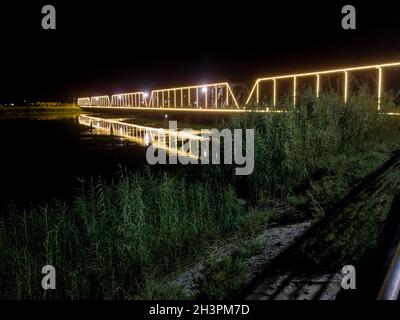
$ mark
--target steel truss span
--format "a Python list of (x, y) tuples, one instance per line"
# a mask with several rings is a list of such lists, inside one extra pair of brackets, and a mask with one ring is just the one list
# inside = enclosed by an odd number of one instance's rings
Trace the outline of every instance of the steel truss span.
[(352, 81), (357, 83), (357, 76), (364, 71), (370, 72), (374, 82), (377, 110), (381, 109), (385, 80), (386, 71), (394, 69), (400, 70), (400, 62), (336, 69), (303, 73), (271, 76), (259, 78), (255, 81), (247, 97), (241, 99), (234, 93), (233, 86), (227, 82), (195, 85), (152, 90), (150, 94), (142, 91), (109, 95), (78, 98), (78, 105), (83, 107), (136, 109), (194, 111), (241, 112), (251, 109), (251, 106), (262, 104), (266, 112), (275, 110), (282, 98), (278, 93), (278, 89), (282, 92), (281, 83), (286, 81), (285, 96), (290, 98), (290, 104), (297, 106), (300, 86), (305, 83), (311, 84), (314, 96), (318, 98), (324, 89), (322, 80), (335, 76), (338, 84), (338, 92), (346, 103), (351, 91)]

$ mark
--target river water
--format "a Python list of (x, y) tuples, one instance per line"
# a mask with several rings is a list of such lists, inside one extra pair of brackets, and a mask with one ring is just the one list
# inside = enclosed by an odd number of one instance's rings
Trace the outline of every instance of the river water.
[[(30, 203), (43, 204), (55, 198), (64, 199), (69, 199), (79, 185), (77, 177), (87, 177), (95, 176), (111, 177), (120, 171), (120, 166), (133, 167), (141, 167), (147, 164), (145, 156), (146, 149), (145, 145), (116, 136), (94, 132), (88, 127), (79, 124), (78, 116), (68, 116), (48, 115), (32, 117), (14, 117), (0, 118), (0, 163), (1, 167), (0, 182), (0, 205), (4, 206), (12, 201), (19, 205), (25, 205)], [(149, 117), (104, 115), (91, 114), (92, 116), (107, 118), (138, 125), (159, 128), (168, 128), (169, 123), (167, 118), (159, 116), (153, 118)], [(196, 129), (213, 127), (214, 121), (193, 121), (186, 119), (178, 122), (178, 128), (191, 128)]]

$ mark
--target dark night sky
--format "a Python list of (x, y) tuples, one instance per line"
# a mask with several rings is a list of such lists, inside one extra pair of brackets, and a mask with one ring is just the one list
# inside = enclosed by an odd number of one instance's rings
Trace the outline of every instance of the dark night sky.
[[(281, 1), (273, 5), (271, 1), (149, 1), (114, 1), (91, 2), (56, 1), (27, 1), (29, 5), (14, 0), (10, 5), (0, 4), (1, 77), (0, 102), (42, 99), (54, 100), (99, 94), (152, 89), (162, 87), (218, 81), (251, 81), (260, 76), (281, 73), (385, 62), (400, 60), (400, 12), (393, 2), (378, 1), (367, 3), (320, 1), (297, 1), (293, 3)], [(357, 10), (357, 30), (344, 31), (341, 27), (341, 7), (346, 4), (353, 4)], [(57, 11), (57, 30), (41, 30), (41, 7), (46, 4), (53, 4)]]

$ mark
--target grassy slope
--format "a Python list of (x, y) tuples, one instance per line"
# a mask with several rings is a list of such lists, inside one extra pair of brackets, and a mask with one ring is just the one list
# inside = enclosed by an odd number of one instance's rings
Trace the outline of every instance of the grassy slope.
[[(287, 267), (294, 268), (301, 266), (308, 266), (310, 273), (315, 268), (335, 268), (346, 263), (364, 263), (366, 252), (374, 251), (382, 240), (382, 233), (392, 200), (398, 190), (395, 179), (388, 181), (392, 183), (386, 187), (376, 188), (374, 193), (369, 198), (358, 201), (357, 205), (365, 208), (361, 212), (352, 204), (338, 215), (323, 228), (318, 228), (298, 250), (295, 257), (291, 258)], [(269, 222), (276, 221), (281, 224), (298, 222), (310, 218), (325, 221), (326, 213), (356, 185), (373, 172), (392, 156), (392, 150), (400, 150), (400, 144), (396, 138), (381, 145), (377, 144), (371, 145), (368, 152), (362, 151), (344, 159), (340, 166), (336, 168), (335, 172), (314, 179), (305, 185), (301, 193), (290, 194), (286, 199), (277, 203), (271, 202), (268, 208), (264, 208), (264, 212), (269, 212)], [(239, 239), (235, 244), (237, 250), (222, 261), (218, 263), (213, 260), (212, 256), (209, 257), (204, 274), (197, 280), (197, 289), (194, 293), (194, 297), (213, 299), (229, 299), (238, 294), (247, 283), (247, 275), (249, 271), (249, 266), (246, 262), (248, 258), (259, 253), (256, 249), (243, 247), (244, 242)], [(372, 210), (368, 207), (377, 206), (379, 210)], [(255, 233), (259, 226), (252, 229)]]
[(398, 154), (396, 159), (383, 174), (378, 177), (368, 180), (363, 189), (329, 216), (325, 219), (321, 219), (320, 226), (316, 226), (316, 230), (307, 237), (299, 249), (300, 256), (311, 264), (318, 262), (319, 265), (323, 264), (335, 267), (339, 266), (345, 262), (358, 263), (369, 253), (377, 249), (383, 239), (384, 234), (383, 232), (394, 200), (399, 193), (400, 187), (400, 157)]

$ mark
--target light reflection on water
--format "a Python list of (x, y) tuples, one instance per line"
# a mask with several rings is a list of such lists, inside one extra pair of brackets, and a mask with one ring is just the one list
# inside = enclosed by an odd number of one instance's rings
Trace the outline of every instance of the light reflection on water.
[(199, 129), (189, 133), (177, 130), (170, 130), (170, 128), (158, 128), (152, 127), (129, 123), (123, 118), (103, 118), (85, 115), (81, 115), (78, 122), (82, 125), (90, 128), (90, 132), (94, 135), (108, 135), (120, 137), (139, 144), (145, 146), (153, 145), (155, 148), (164, 150), (169, 153), (175, 154), (186, 157), (200, 158), (200, 149), (202, 141), (208, 141), (208, 138), (201, 137)]

